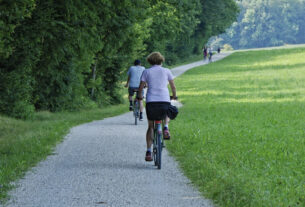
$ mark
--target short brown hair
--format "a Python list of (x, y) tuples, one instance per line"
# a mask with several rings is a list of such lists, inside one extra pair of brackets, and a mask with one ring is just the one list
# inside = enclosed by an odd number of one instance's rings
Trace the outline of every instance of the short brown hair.
[(147, 57), (147, 61), (152, 65), (161, 65), (161, 63), (165, 61), (165, 59), (161, 54), (160, 52), (153, 52)]

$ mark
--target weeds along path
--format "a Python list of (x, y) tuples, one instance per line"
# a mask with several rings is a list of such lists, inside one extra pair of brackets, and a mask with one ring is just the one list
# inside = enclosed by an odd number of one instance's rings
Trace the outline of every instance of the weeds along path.
[[(197, 207), (212, 206), (211, 202), (201, 197), (198, 191), (192, 187), (189, 180), (182, 174), (173, 158), (172, 159), (164, 149), (163, 158), (163, 165), (161, 170), (157, 170), (152, 162), (146, 163), (144, 159), (146, 148), (145, 137), (147, 122), (143, 121), (136, 126), (131, 112), (118, 116), (85, 124), (72, 128), (62, 143), (57, 146), (54, 153), (27, 173), (25, 177), (16, 183), (17, 188), (10, 192), (10, 199), (5, 206), (42, 207), (64, 207), (69, 206), (73, 207), (110, 206), (121, 207), (133, 206), (137, 207), (148, 206), (168, 206), (183, 207), (188, 206)], [(172, 70), (176, 77), (189, 69), (207, 63), (203, 61), (198, 62), (178, 67)], [(214, 56), (214, 60), (220, 59), (229, 54), (220, 53)]]

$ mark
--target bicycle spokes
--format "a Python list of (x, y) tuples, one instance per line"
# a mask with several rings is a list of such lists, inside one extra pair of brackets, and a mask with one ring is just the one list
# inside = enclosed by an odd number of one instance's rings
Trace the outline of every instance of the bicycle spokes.
[(159, 168), (157, 169), (161, 169), (161, 165), (162, 151), (163, 146), (162, 139), (162, 128), (161, 121), (155, 122), (154, 131), (153, 149), (155, 165)]

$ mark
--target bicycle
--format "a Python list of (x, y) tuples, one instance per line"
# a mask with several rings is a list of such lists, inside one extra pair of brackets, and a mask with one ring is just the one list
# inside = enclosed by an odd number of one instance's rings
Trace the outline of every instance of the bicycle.
[(135, 119), (135, 125), (137, 125), (137, 122), (139, 118), (140, 106), (139, 101), (136, 97), (134, 100), (133, 114)]
[(160, 169), (161, 169), (161, 162), (162, 152), (162, 148), (165, 147), (164, 142), (162, 127), (162, 120), (155, 120), (154, 123), (154, 130), (153, 147), (153, 158), (155, 166), (159, 167), (157, 168)]
[[(155, 166), (159, 167), (157, 168), (160, 169), (161, 169), (162, 157), (162, 149), (165, 148), (163, 133), (163, 120), (154, 120), (154, 129), (153, 146), (153, 158)], [(172, 95), (170, 98), (172, 100), (177, 100), (178, 98), (179, 97), (175, 97), (175, 99)]]
[(138, 97), (139, 96), (138, 94), (139, 90), (137, 89), (132, 90), (135, 92), (136, 92), (136, 97), (134, 99), (133, 109), (131, 110), (133, 110), (133, 114), (135, 119), (135, 124), (136, 126), (138, 122), (138, 118), (140, 120), (141, 116), (140, 118), (140, 101)]

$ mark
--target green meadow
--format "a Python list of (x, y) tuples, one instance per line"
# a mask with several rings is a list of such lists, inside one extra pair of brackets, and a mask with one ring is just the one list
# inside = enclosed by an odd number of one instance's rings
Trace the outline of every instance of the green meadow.
[(173, 139), (167, 145), (172, 155), (176, 157), (185, 173), (207, 198), (212, 199), (218, 206), (251, 206), (255, 207), (278, 206), (292, 207), (297, 206), (305, 206), (305, 48), (241, 52), (235, 53), (221, 61), (202, 66), (191, 70), (175, 80), (179, 100), (184, 104), (177, 119), (170, 124)]
[(21, 178), (28, 169), (34, 166), (52, 152), (56, 144), (62, 141), (63, 137), (68, 133), (70, 128), (77, 125), (94, 120), (100, 120), (104, 118), (117, 115), (127, 111), (126, 105), (119, 105), (98, 109), (84, 110), (77, 112), (61, 112), (57, 113), (43, 112), (36, 112), (31, 120), (19, 120), (2, 116), (0, 116), (0, 203), (5, 201), (7, 198), (7, 193), (13, 186), (11, 182)]

